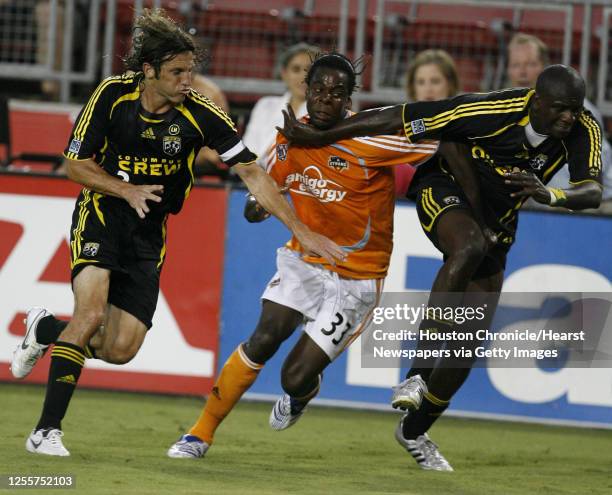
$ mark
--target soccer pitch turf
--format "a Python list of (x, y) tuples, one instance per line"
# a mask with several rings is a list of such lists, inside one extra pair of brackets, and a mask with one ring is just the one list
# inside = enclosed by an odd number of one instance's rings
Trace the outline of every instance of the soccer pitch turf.
[(199, 413), (203, 401), (199, 399), (83, 390), (77, 391), (64, 425), (64, 442), (72, 455), (68, 458), (55, 458), (27, 453), (24, 447), (25, 439), (38, 418), (44, 394), (42, 386), (0, 384), (2, 410), (0, 456), (0, 475), (50, 475), (71, 474), (76, 477), (76, 489), (65, 490), (55, 489), (50, 493), (119, 494), (358, 494), (459, 494), (463, 495), (612, 494), (612, 431), (578, 429), (486, 421), (442, 418), (432, 430), (432, 436), (455, 469), (454, 473), (423, 472), (394, 439), (393, 434), (399, 415), (387, 413), (311, 407), (297, 425), (285, 432), (273, 432), (267, 424), (271, 404), (241, 403), (218, 430), (215, 444), (203, 460), (167, 459), (165, 451), (192, 423)]

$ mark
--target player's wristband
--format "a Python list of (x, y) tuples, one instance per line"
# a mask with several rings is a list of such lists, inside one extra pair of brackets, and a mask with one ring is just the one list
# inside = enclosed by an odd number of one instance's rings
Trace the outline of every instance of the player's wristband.
[(567, 197), (565, 193), (562, 189), (549, 187), (548, 190), (550, 194), (550, 206), (564, 206), (567, 201)]

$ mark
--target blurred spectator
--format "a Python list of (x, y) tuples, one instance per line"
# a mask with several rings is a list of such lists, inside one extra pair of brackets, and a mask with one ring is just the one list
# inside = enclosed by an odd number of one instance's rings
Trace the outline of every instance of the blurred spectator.
[[(414, 101), (433, 101), (448, 98), (456, 95), (459, 90), (459, 76), (453, 59), (446, 51), (439, 49), (428, 49), (418, 53), (408, 66), (406, 77), (406, 89), (409, 100)], [(409, 165), (394, 166), (395, 176), (395, 191), (397, 197), (404, 197), (415, 172), (415, 168)]]
[[(211, 176), (218, 176), (226, 179), (230, 178), (228, 167), (223, 164), (217, 152), (207, 147), (205, 147), (200, 150), (195, 160), (194, 167), (194, 177)], [(191, 87), (200, 94), (207, 97), (216, 105), (229, 114), (229, 105), (226, 97), (222, 90), (210, 79), (200, 74), (193, 75)]]
[(439, 49), (429, 49), (418, 53), (408, 66), (406, 78), (406, 88), (408, 97), (412, 101), (433, 101), (455, 96), (459, 90), (459, 76), (454, 62), (452, 58), (446, 51)]
[[(508, 64), (507, 71), (510, 87), (534, 87), (539, 74), (549, 63), (548, 47), (536, 36), (523, 33), (518, 33), (513, 36), (508, 46)], [(584, 210), (588, 212), (606, 214), (612, 214), (612, 147), (605, 136), (602, 142), (603, 194), (602, 202), (598, 210)], [(561, 170), (556, 173), (547, 185), (551, 187), (565, 189), (569, 187), (569, 171), (566, 164)], [(584, 109), (589, 110), (604, 130), (604, 122), (601, 114), (591, 101), (585, 98), (584, 103)], [(540, 203), (530, 200), (525, 203), (532, 207), (541, 207)]]
[(304, 81), (307, 72), (319, 48), (305, 43), (299, 43), (288, 48), (280, 57), (280, 75), (287, 88), (287, 92), (281, 96), (266, 96), (257, 101), (253, 109), (243, 139), (244, 144), (257, 155), (259, 164), (265, 166), (265, 153), (275, 144), (277, 131), (274, 127), (283, 125), (282, 112), (289, 104), (298, 119), (307, 114), (306, 105), (306, 85)]
[(537, 78), (544, 68), (550, 64), (548, 48), (540, 39), (535, 36), (523, 33), (517, 33), (512, 38), (508, 46), (508, 61), (507, 74), (510, 87), (534, 87)]

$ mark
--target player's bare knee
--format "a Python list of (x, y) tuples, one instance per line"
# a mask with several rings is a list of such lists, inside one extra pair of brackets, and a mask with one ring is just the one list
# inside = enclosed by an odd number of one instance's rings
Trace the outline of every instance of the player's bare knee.
[(287, 321), (287, 319), (272, 312), (264, 311), (261, 316), (256, 329), (245, 344), (244, 349), (247, 356), (250, 359), (259, 364), (263, 364), (272, 357), (286, 338), (291, 334), (297, 325), (292, 321)]
[(104, 356), (106, 361), (115, 364), (126, 364), (134, 358), (138, 351), (142, 343), (142, 339), (138, 338), (137, 334), (133, 334), (129, 332), (120, 333), (115, 339), (106, 342), (104, 348)]
[(449, 256), (449, 261), (459, 269), (466, 267), (477, 267), (482, 261), (487, 253), (487, 249), (485, 240), (481, 233), (469, 233), (464, 243)]
[(114, 345), (104, 351), (105, 361), (106, 361), (112, 364), (125, 364), (129, 362), (134, 358), (138, 351), (138, 347), (134, 346), (126, 346)]
[(274, 332), (258, 327), (257, 329), (244, 344), (243, 349), (248, 358), (254, 362), (260, 364), (264, 364), (273, 356), (280, 346), (282, 342)]

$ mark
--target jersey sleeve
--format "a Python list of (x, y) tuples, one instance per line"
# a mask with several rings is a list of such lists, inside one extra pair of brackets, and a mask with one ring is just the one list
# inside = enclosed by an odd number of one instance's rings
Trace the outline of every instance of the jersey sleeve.
[(284, 187), (285, 179), (288, 174), (289, 166), (289, 145), (284, 137), (278, 132), (275, 145), (271, 148), (267, 154), (266, 169), (267, 173), (276, 181), (279, 186)]
[(226, 113), (207, 98), (192, 92), (190, 97), (196, 104), (196, 123), (203, 137), (203, 145), (214, 149), (220, 156), (221, 160), (229, 166), (254, 162), (258, 157), (248, 149), (241, 140), (231, 119)]
[(512, 89), (488, 93), (471, 93), (444, 100), (410, 103), (404, 104), (403, 115), (403, 123), (404, 133), (410, 142), (414, 142), (424, 139), (435, 139), (455, 141), (464, 141), (471, 138), (484, 137), (491, 135), (527, 115), (527, 106), (534, 90), (520, 89)]
[(395, 135), (381, 135), (369, 137), (355, 138), (351, 141), (351, 147), (356, 155), (364, 160), (366, 166), (375, 167), (405, 164), (410, 164), (416, 166), (422, 164), (434, 155), (438, 148), (439, 142), (432, 140), (423, 140), (412, 144), (405, 136)]
[(64, 152), (65, 157), (72, 160), (83, 160), (92, 158), (104, 145), (105, 139), (109, 128), (112, 105), (119, 95), (121, 88), (121, 78), (112, 77), (104, 80), (96, 89), (80, 112), (73, 127), (68, 145)]
[(568, 163), (570, 175), (570, 182), (575, 184), (587, 180), (593, 180), (601, 183), (602, 179), (602, 131), (599, 125), (593, 116), (588, 112), (584, 112), (577, 120), (571, 133), (566, 143), (568, 154)]

